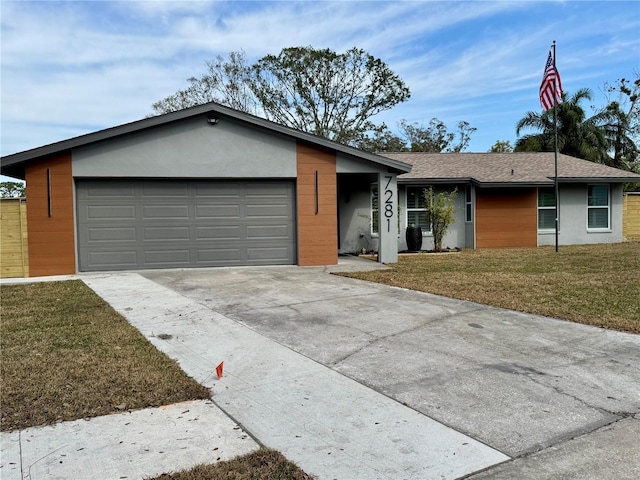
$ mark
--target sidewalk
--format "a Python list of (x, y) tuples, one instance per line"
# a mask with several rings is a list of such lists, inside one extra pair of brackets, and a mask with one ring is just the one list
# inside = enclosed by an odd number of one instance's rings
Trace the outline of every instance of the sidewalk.
[(78, 479), (142, 479), (168, 472), (190, 468), (198, 464), (212, 463), (218, 459), (222, 461), (253, 452), (259, 448), (258, 444), (210, 401), (193, 401), (163, 407), (61, 423), (51, 426), (30, 428), (22, 431), (1, 432), (0, 476), (1, 480)]

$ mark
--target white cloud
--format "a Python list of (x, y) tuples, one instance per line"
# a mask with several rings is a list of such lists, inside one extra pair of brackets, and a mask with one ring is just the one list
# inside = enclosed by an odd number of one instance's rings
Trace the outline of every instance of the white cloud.
[[(205, 60), (243, 48), (251, 61), (289, 46), (309, 45), (343, 51), (356, 45), (383, 59), (412, 87), (412, 100), (379, 117), (392, 126), (398, 120), (427, 121), (435, 115), (454, 127), (456, 120), (478, 121), (478, 138), (498, 131), (501, 138), (513, 138), (513, 124), (525, 111), (537, 108), (537, 88), (551, 40), (558, 39), (560, 70), (565, 88), (596, 87), (604, 81), (631, 75), (638, 67), (640, 13), (628, 3), (577, 2), (548, 2), (508, 1), (438, 2), (427, 1), (241, 2), (185, 1), (59, 2), (2, 2), (2, 81), (2, 154), (6, 154), (141, 118), (151, 112), (151, 104), (185, 86), (185, 78), (203, 73)], [(551, 7), (558, 14), (549, 17)]]

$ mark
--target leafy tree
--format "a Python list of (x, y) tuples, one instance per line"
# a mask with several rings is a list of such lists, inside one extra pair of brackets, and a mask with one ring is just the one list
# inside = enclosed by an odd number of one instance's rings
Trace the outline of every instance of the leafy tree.
[[(614, 85), (605, 84), (605, 91), (608, 95), (608, 104), (595, 117), (603, 130), (608, 144), (608, 152), (610, 156), (610, 165), (619, 168), (632, 171), (640, 171), (639, 158), (640, 154), (636, 143), (640, 137), (640, 75), (636, 73), (636, 79), (632, 82), (623, 78)], [(617, 94), (617, 98), (611, 99), (611, 94)]]
[(430, 223), (434, 240), (434, 252), (442, 252), (442, 241), (449, 227), (455, 220), (455, 213), (454, 202), (457, 195), (457, 188), (450, 192), (443, 192), (436, 194), (431, 186), (428, 189), (424, 189), (424, 194), (426, 211), (425, 214), (426, 220)]
[(207, 72), (199, 78), (192, 77), (187, 80), (191, 85), (186, 89), (181, 90), (153, 104), (152, 107), (156, 114), (162, 114), (211, 102), (216, 102), (244, 112), (255, 114), (257, 110), (257, 100), (251, 89), (250, 75), (251, 67), (247, 62), (245, 51), (230, 52), (228, 59), (218, 55), (214, 61), (206, 62)]
[(278, 56), (268, 55), (259, 60), (252, 68), (252, 89), (257, 98), (266, 117), (278, 123), (347, 144), (352, 144), (360, 139), (365, 132), (382, 129), (369, 120), (373, 116), (407, 100), (410, 95), (409, 87), (381, 60), (355, 47), (340, 55), (329, 49), (318, 50), (311, 47), (284, 48)]
[(446, 152), (461, 152), (468, 146), (471, 135), (476, 129), (470, 126), (468, 122), (462, 121), (458, 122), (458, 132), (450, 132), (442, 121), (436, 118), (432, 118), (426, 127), (417, 123), (409, 123), (405, 120), (401, 120), (398, 125), (399, 135), (394, 134), (386, 128), (380, 131), (375, 132), (373, 136), (365, 138), (356, 145), (363, 150), (375, 152), (416, 152), (437, 153)]
[(370, 118), (408, 99), (410, 95), (409, 87), (381, 60), (355, 47), (341, 54), (328, 49), (315, 49), (311, 47), (284, 48), (278, 55), (266, 55), (252, 65), (248, 64), (244, 52), (232, 52), (227, 60), (218, 56), (215, 61), (207, 63), (207, 72), (199, 78), (188, 78), (190, 86), (152, 105), (155, 113), (165, 113), (214, 101), (241, 111), (261, 115), (280, 124), (347, 144), (355, 144), (360, 141), (370, 132), (382, 132), (386, 126), (373, 124)]
[(514, 147), (511, 144), (509, 140), (505, 141), (499, 140), (497, 140), (495, 144), (490, 148), (489, 152), (492, 153), (510, 153), (514, 151)]
[(407, 145), (405, 140), (392, 132), (387, 128), (375, 131), (372, 135), (361, 136), (363, 137), (353, 145), (362, 150), (373, 153), (382, 152), (404, 152), (408, 151)]
[(18, 182), (7, 181), (3, 182), (0, 182), (0, 197), (5, 198), (11, 198), (26, 197), (26, 185), (22, 182)]
[(598, 117), (587, 118), (584, 110), (580, 105), (583, 100), (590, 100), (592, 96), (590, 89), (580, 89), (573, 96), (563, 93), (563, 101), (555, 107), (541, 113), (529, 111), (516, 125), (516, 132), (518, 136), (524, 129), (534, 129), (539, 133), (525, 135), (517, 139), (514, 151), (554, 151), (555, 147), (554, 138), (554, 109), (557, 113), (558, 137), (558, 149), (560, 153), (566, 154), (600, 163), (608, 163), (607, 144), (603, 129), (598, 126)]
[(426, 152), (430, 153), (451, 152), (460, 152), (467, 147), (472, 133), (477, 129), (470, 126), (468, 122), (462, 121), (458, 122), (458, 130), (457, 135), (453, 132), (449, 132), (445, 124), (436, 118), (432, 118), (427, 127), (414, 123), (410, 124), (403, 120), (400, 123), (400, 131), (408, 143), (410, 152)]

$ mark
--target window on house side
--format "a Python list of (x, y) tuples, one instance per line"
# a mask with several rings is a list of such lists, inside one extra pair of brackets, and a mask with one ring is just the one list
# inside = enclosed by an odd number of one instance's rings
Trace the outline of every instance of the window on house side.
[(371, 184), (371, 216), (370, 214), (371, 221), (371, 234), (376, 236), (379, 232), (379, 205), (378, 184)]
[[(371, 198), (370, 213), (371, 223), (370, 221), (371, 228), (371, 232), (372, 236), (377, 236), (379, 233), (379, 197), (378, 184), (374, 182), (371, 186)], [(398, 213), (398, 236), (400, 233), (400, 213)], [(400, 208), (399, 199), (397, 197), (398, 212), (401, 212)]]
[(555, 187), (546, 187), (542, 188), (538, 188), (538, 230), (555, 230), (555, 216), (556, 210), (555, 191)]
[(427, 233), (431, 233), (431, 226), (426, 217), (426, 211), (424, 193), (425, 187), (407, 187), (406, 192), (407, 226), (417, 226), (421, 227), (423, 234)]
[(588, 229), (601, 230), (608, 230), (610, 227), (610, 210), (609, 189), (609, 185), (588, 185), (587, 226)]
[(472, 222), (473, 217), (472, 208), (472, 197), (471, 186), (466, 184), (465, 189), (465, 210), (466, 212), (465, 217), (465, 221), (468, 222)]

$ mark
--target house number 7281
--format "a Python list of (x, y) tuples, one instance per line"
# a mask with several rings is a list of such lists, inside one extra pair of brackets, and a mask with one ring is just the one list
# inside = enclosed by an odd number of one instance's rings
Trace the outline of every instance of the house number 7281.
[(384, 204), (385, 202), (384, 212), (387, 222), (387, 231), (390, 232), (391, 219), (394, 215), (392, 198), (393, 200), (393, 191), (388, 187), (391, 183), (393, 176), (385, 176), (384, 178), (388, 180), (385, 186), (384, 197)]

